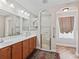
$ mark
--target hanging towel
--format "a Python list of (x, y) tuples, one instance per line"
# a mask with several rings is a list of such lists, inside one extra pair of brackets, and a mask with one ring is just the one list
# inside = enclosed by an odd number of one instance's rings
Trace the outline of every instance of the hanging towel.
[(65, 32), (66, 33), (72, 32), (74, 27), (74, 17), (60, 17), (59, 20), (60, 32), (63, 33)]

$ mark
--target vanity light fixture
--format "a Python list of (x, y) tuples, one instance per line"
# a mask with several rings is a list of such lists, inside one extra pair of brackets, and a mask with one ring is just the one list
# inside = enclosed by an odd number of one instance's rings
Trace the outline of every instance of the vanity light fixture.
[(30, 16), (30, 13), (28, 13), (27, 16)]
[(1, 0), (2, 2), (6, 4), (8, 2), (5, 0)]
[(10, 4), (10, 7), (15, 8), (14, 4)]
[(24, 13), (24, 10), (21, 10), (21, 13)]
[(30, 16), (30, 13), (26, 12), (24, 14), (28, 16)]
[(65, 12), (69, 11), (69, 8), (65, 8), (64, 7), (63, 12)]
[(24, 14), (27, 15), (29, 13), (25, 12)]

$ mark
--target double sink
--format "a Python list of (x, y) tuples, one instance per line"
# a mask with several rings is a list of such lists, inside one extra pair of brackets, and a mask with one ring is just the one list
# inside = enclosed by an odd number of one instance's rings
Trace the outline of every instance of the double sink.
[(16, 35), (18, 36), (13, 36), (5, 38), (2, 38), (3, 41), (0, 43), (0, 49), (5, 47), (8, 46), (9, 46), (18, 42), (24, 41), (25, 40), (34, 36), (37, 36), (35, 35), (26, 35), (28, 36), (24, 35)]

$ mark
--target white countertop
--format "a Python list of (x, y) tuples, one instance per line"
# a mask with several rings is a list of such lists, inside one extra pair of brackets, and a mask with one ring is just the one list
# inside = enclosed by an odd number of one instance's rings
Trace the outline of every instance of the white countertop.
[(21, 35), (17, 35), (19, 36), (13, 36), (8, 38), (4, 38), (4, 42), (0, 43), (0, 49), (11, 45), (17, 43), (28, 39), (37, 35), (32, 35), (25, 37), (27, 36)]

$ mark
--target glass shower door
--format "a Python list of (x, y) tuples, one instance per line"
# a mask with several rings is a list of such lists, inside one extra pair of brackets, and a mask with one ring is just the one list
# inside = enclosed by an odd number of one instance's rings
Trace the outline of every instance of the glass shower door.
[(51, 50), (51, 18), (49, 14), (43, 14), (42, 16), (41, 14), (40, 26), (41, 24), (40, 28), (41, 32), (40, 30), (41, 34), (41, 47), (42, 49)]

